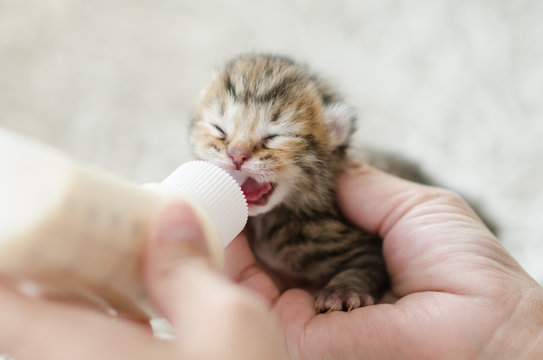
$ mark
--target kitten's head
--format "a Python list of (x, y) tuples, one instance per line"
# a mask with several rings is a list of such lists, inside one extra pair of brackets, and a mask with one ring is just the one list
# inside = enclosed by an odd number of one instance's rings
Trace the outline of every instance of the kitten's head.
[(350, 108), (339, 102), (339, 98), (320, 80), (305, 68), (285, 58), (270, 56), (242, 56), (227, 64), (213, 79), (202, 95), (194, 111), (191, 135), (191, 142), (197, 157), (227, 169), (238, 169), (250, 176), (242, 187), (249, 205), (249, 214), (253, 216), (270, 210), (278, 205), (283, 204), (293, 209), (316, 208), (322, 203), (330, 200), (336, 168), (343, 158), (353, 126), (354, 117)]

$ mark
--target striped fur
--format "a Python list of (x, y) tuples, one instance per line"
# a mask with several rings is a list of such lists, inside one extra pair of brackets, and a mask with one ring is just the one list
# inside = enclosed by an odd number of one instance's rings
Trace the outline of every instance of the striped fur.
[(327, 84), (307, 68), (283, 57), (264, 55), (245, 55), (237, 58), (225, 65), (215, 76), (203, 93), (195, 109), (192, 122), (191, 140), (196, 156), (226, 168), (233, 168), (232, 151), (244, 154), (241, 170), (261, 184), (270, 184), (273, 190), (264, 205), (250, 206), (250, 227), (252, 231), (252, 247), (257, 258), (291, 284), (303, 285), (316, 289), (316, 307), (318, 311), (347, 310), (373, 303), (386, 286), (388, 279), (381, 251), (381, 239), (355, 227), (344, 218), (337, 207), (334, 194), (335, 180), (346, 164), (346, 153), (354, 126), (355, 117), (352, 111)]

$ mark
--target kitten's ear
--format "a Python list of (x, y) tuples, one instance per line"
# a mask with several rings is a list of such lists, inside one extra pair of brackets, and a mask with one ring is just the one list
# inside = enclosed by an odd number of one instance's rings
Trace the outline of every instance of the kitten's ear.
[(328, 132), (330, 150), (334, 150), (341, 147), (348, 146), (351, 136), (354, 132), (355, 128), (356, 114), (353, 108), (343, 103), (334, 103), (332, 104), (326, 105), (323, 111), (323, 116), (326, 128)]

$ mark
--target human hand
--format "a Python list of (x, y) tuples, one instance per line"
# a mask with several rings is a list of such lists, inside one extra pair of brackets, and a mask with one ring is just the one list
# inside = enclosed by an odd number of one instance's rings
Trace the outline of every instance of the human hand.
[(265, 303), (248, 290), (237, 287), (212, 267), (208, 261), (203, 232), (196, 217), (190, 208), (182, 203), (173, 203), (163, 209), (151, 224), (149, 241), (147, 241), (143, 268), (146, 286), (155, 305), (172, 324), (178, 336), (172, 341), (165, 341), (153, 338), (150, 329), (132, 321), (108, 316), (93, 309), (40, 299), (31, 299), (21, 295), (0, 282), (0, 353), (8, 352), (17, 360), (32, 359), (151, 359), (280, 359), (284, 357), (284, 351), (274, 322)]
[(385, 297), (386, 303), (356, 309), (348, 313), (342, 312), (316, 314), (313, 295), (299, 289), (291, 289), (280, 295), (274, 284), (259, 267), (242, 239), (237, 239), (227, 251), (227, 273), (239, 282), (255, 289), (272, 303), (281, 325), (290, 357), (296, 359), (420, 359), (431, 358), (470, 359), (474, 358), (499, 359), (543, 358), (543, 340), (539, 339), (543, 325), (543, 290), (511, 257), (463, 200), (451, 192), (408, 182), (380, 172), (370, 167), (361, 167), (350, 171), (342, 176), (338, 185), (338, 201), (346, 216), (358, 226), (381, 235), (384, 240), (383, 252), (391, 279), (391, 292)]

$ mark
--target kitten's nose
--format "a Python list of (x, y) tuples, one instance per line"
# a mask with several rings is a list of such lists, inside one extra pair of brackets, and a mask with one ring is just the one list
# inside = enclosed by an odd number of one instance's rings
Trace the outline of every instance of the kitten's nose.
[(228, 156), (236, 167), (237, 170), (240, 170), (241, 166), (251, 157), (251, 155), (248, 151), (238, 148), (231, 148), (233, 149), (229, 149), (227, 156), (228, 154)]

